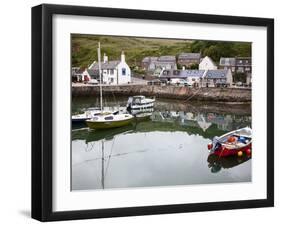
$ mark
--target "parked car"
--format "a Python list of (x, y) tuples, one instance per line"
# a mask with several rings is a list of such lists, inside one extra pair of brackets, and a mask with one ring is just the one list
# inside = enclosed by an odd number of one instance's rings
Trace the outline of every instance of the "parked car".
[(187, 81), (184, 79), (171, 79), (170, 84), (173, 85), (184, 86), (188, 86), (189, 85)]
[(100, 83), (95, 79), (91, 79), (86, 83), (96, 85)]
[(150, 85), (161, 85), (162, 83), (160, 79), (153, 79), (155, 80), (148, 81), (147, 84)]
[(243, 84), (243, 83), (239, 81), (239, 82), (236, 83), (236, 86), (242, 86)]
[(215, 85), (215, 87), (219, 87), (217, 88), (221, 87), (226, 88), (230, 86), (230, 84), (222, 82), (217, 82)]

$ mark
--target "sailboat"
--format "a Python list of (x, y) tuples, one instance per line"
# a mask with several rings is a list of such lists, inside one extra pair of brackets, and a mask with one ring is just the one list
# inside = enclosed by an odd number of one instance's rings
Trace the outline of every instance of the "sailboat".
[(102, 88), (102, 80), (101, 69), (100, 44), (99, 42), (98, 51), (98, 65), (99, 69), (100, 87), (100, 106), (101, 112), (96, 114), (95, 115), (95, 116), (90, 119), (86, 120), (86, 124), (92, 129), (104, 129), (115, 128), (119, 127), (126, 126), (132, 123), (134, 118), (131, 114), (125, 113), (120, 113), (118, 110), (117, 112), (103, 111), (103, 107)]

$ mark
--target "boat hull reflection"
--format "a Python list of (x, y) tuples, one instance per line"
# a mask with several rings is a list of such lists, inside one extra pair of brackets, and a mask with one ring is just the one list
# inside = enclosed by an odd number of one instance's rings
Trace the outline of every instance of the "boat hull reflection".
[(209, 163), (208, 166), (211, 170), (212, 173), (217, 173), (222, 169), (229, 169), (237, 166), (246, 162), (251, 159), (251, 155), (248, 155), (244, 154), (241, 156), (240, 157), (236, 156), (230, 156), (224, 157), (213, 154), (210, 154), (208, 157), (207, 162)]

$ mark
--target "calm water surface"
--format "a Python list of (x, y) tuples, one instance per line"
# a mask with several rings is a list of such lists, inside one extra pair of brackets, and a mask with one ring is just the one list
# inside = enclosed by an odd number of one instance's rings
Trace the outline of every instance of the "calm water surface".
[[(152, 116), (147, 120), (135, 122), (130, 126), (102, 131), (89, 130), (85, 125), (72, 125), (72, 190), (79, 190), (138, 187), (165, 186), (218, 183), (251, 182), (251, 159), (245, 156), (240, 158), (236, 157), (220, 158), (209, 156), (207, 145), (214, 136), (218, 136), (232, 130), (251, 125), (251, 105), (242, 105), (186, 103), (182, 101), (160, 100), (156, 101)], [(91, 107), (98, 107), (98, 100), (91, 98), (74, 98), (72, 105), (72, 114)], [(126, 105), (127, 98), (106, 98), (105, 106), (113, 107)]]

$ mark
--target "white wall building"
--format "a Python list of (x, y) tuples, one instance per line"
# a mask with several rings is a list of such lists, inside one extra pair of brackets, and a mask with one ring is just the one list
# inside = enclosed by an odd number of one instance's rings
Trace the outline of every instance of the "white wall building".
[(199, 64), (199, 70), (216, 70), (217, 68), (216, 64), (213, 61), (210, 57), (206, 56), (206, 58), (205, 56)]
[[(131, 83), (131, 72), (130, 68), (126, 62), (125, 60), (125, 56), (124, 52), (122, 52), (120, 60), (110, 61), (108, 61), (108, 57), (104, 54), (103, 62), (101, 63), (102, 83), (104, 84), (115, 85), (126, 84)], [(99, 80), (99, 71), (98, 62), (93, 62), (87, 70), (93, 73), (90, 73), (92, 79), (93, 78)]]

